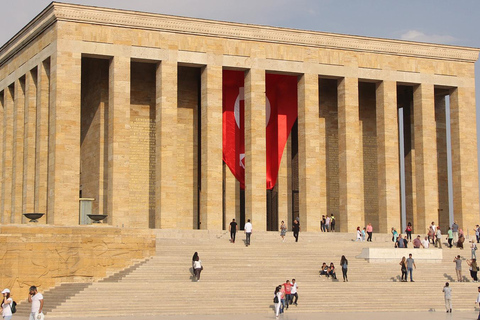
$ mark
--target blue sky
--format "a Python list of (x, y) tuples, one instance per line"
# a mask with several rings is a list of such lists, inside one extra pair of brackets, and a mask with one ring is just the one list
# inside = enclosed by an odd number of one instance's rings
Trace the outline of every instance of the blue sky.
[[(132, 10), (220, 20), (276, 26), (355, 35), (466, 46), (480, 48), (480, 0), (459, 0), (455, 1), (441, 0), (298, 0), (244, 0), (240, 1), (220, 0), (91, 0), (66, 1), (64, 2)], [(16, 0), (3, 5), (0, 14), (0, 46), (7, 41), (51, 2), (46, 0)], [(480, 63), (476, 62), (477, 110), (477, 128), (480, 120)]]

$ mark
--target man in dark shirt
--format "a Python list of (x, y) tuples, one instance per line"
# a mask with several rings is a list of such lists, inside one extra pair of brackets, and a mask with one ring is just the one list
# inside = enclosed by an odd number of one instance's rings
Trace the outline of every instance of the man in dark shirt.
[(229, 226), (230, 235), (231, 237), (230, 241), (233, 243), (235, 243), (235, 238), (236, 234), (237, 224), (235, 221), (235, 219), (232, 219), (232, 221)]
[(294, 241), (297, 242), (298, 242), (298, 237), (300, 229), (300, 225), (298, 220), (294, 220), (294, 222), (292, 228), (293, 234), (296, 240)]

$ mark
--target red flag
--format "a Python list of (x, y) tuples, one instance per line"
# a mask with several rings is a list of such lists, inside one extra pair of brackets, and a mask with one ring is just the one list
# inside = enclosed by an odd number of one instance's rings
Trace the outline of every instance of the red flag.
[[(278, 175), (279, 166), (288, 137), (297, 117), (297, 77), (273, 74), (266, 74), (266, 161), (267, 177), (266, 185), (267, 189), (271, 189), (275, 186)], [(223, 160), (240, 183), (242, 189), (245, 189), (245, 152), (244, 129), (244, 71), (223, 70)]]
[(244, 71), (223, 70), (223, 160), (228, 166), (232, 173), (240, 183), (241, 188), (245, 189), (245, 152), (244, 129)]
[(273, 189), (277, 180), (279, 167), (284, 149), (291, 130), (297, 118), (298, 111), (297, 92), (297, 77), (284, 75), (272, 74), (266, 74), (266, 120), (267, 124), (266, 131), (267, 184), (267, 189)]

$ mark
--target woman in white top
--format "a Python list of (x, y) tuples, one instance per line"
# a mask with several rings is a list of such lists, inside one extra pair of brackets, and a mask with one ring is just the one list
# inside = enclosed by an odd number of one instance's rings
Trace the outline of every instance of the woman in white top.
[(356, 236), (356, 241), (362, 241), (362, 234), (360, 228), (361, 227), (357, 227)]
[(8, 289), (4, 289), (2, 292), (3, 296), (2, 307), (2, 315), (4, 319), (5, 320), (9, 320), (12, 318), (12, 314), (11, 307), (13, 300), (10, 296), (10, 290)]
[(274, 293), (274, 302), (276, 318), (278, 319), (280, 311), (282, 294), (281, 293), (281, 286), (277, 286)]
[(200, 274), (203, 269), (201, 262), (197, 254), (196, 260), (194, 260), (194, 270), (197, 281), (200, 281)]

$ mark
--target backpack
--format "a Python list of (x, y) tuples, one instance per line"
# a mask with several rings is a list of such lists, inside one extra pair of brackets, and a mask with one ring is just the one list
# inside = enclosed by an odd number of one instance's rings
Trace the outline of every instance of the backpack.
[(11, 306), (10, 304), (12, 314), (15, 314), (17, 310), (16, 311), (16, 307), (17, 303), (14, 301), (12, 301)]

